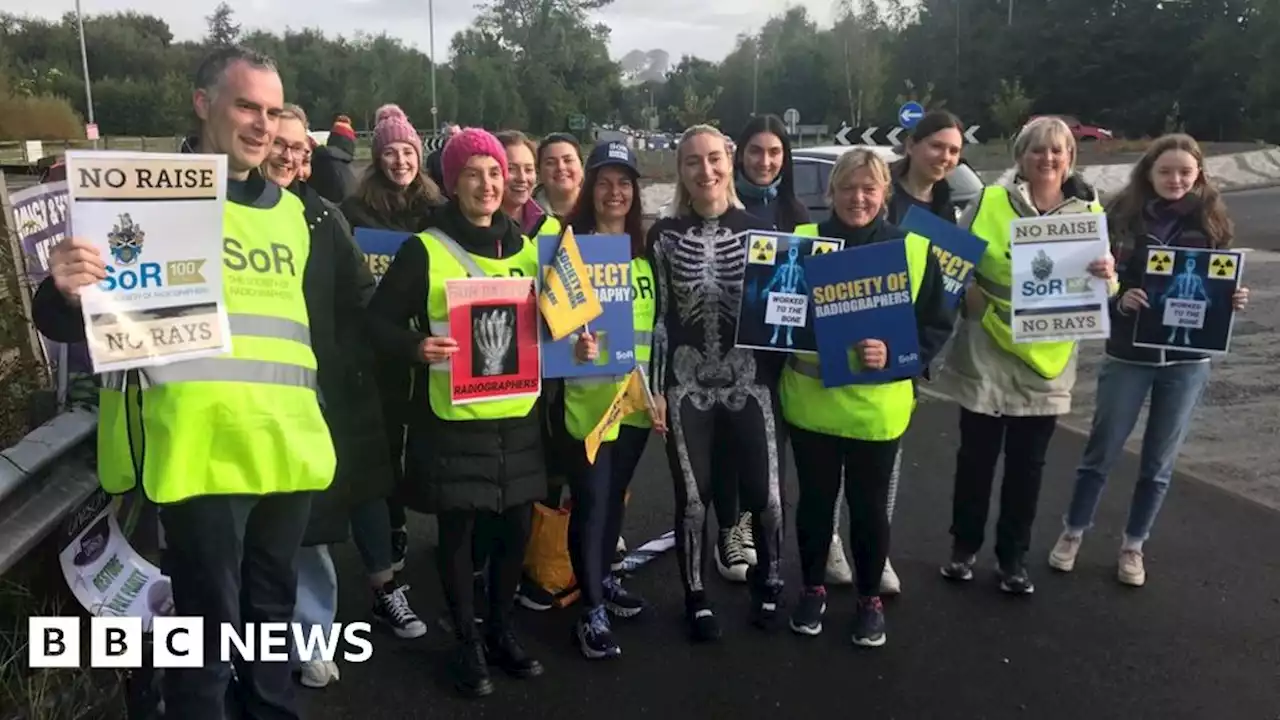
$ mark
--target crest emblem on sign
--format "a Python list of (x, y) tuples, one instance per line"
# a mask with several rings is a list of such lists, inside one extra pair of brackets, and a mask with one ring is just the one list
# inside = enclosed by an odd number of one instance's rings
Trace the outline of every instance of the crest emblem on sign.
[(140, 226), (135, 224), (129, 213), (119, 214), (119, 220), (108, 235), (108, 243), (111, 254), (117, 264), (126, 266), (134, 264), (140, 255), (145, 239), (145, 232)]
[(1042, 248), (1033, 259), (1031, 263), (1032, 273), (1037, 280), (1044, 281), (1048, 279), (1052, 274), (1054, 264), (1052, 260)]

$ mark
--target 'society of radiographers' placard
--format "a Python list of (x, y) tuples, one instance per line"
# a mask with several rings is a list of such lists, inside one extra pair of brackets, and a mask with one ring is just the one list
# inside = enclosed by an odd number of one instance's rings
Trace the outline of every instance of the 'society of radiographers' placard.
[(223, 295), (221, 264), (227, 164), (225, 155), (84, 151), (66, 152), (72, 233), (95, 244), (106, 264), (106, 279), (84, 289), (81, 297), (88, 346), (95, 373), (159, 365), (224, 354), (231, 350), (231, 337)]
[(838, 239), (801, 236), (787, 233), (753, 231), (743, 234), (742, 241), (746, 244), (747, 256), (736, 341), (738, 347), (785, 352), (803, 351), (812, 352), (818, 350), (813, 325), (813, 311), (809, 301), (809, 284), (803, 260), (808, 257), (842, 250), (844, 242)]
[(1243, 270), (1244, 254), (1239, 252), (1167, 247), (1148, 248), (1142, 287), (1146, 294), (1148, 306), (1140, 311), (1135, 322), (1133, 344), (1138, 347), (1220, 354), (1228, 352), (1235, 316), (1233, 296), (1239, 287)]
[(1084, 213), (1019, 219), (1011, 222), (1012, 298), (1011, 324), (1014, 343), (1106, 339), (1110, 332), (1107, 281), (1089, 274), (1088, 268), (1091, 263), (1107, 255), (1109, 248), (1105, 217), (1101, 214)]

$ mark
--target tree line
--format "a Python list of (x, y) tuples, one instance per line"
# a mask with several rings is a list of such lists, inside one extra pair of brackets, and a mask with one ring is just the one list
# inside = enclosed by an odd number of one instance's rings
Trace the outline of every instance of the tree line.
[[(905, 99), (954, 111), (988, 137), (1011, 133), (1031, 114), (1064, 113), (1136, 138), (1179, 128), (1210, 140), (1280, 140), (1280, 0), (838, 0), (835, 23), (823, 28), (802, 8), (788, 8), (754, 33), (739, 35), (734, 50), (721, 63), (685, 56), (660, 81), (626, 82), (608, 52), (609, 29), (591, 15), (614, 0), (489, 0), (474, 23), (450, 40), (451, 63), (435, 67), (438, 119), (497, 129), (516, 128), (538, 133), (567, 129), (570, 116), (582, 114), (594, 123), (676, 131), (693, 123), (712, 122), (736, 130), (753, 114), (797, 108), (803, 124), (889, 125)], [(207, 17), (208, 33), (200, 42), (176, 42), (168, 25), (157, 17), (132, 12), (87, 16), (84, 27), (96, 119), (104, 135), (174, 135), (190, 128), (190, 77), (201, 55), (217, 44), (239, 42), (271, 54), (278, 62), (288, 97), (308, 111), (314, 128), (324, 129), (338, 113), (350, 115), (359, 129), (371, 129), (375, 109), (384, 102), (400, 103), (420, 130), (430, 130), (432, 58), (396, 39), (383, 35), (330, 36), (315, 29), (285, 32), (243, 31), (225, 3)], [(0, 139), (75, 133), (87, 115), (75, 14), (52, 21), (0, 14), (0, 104)], [(21, 122), (23, 112), (40, 116), (60, 103), (70, 120)]]

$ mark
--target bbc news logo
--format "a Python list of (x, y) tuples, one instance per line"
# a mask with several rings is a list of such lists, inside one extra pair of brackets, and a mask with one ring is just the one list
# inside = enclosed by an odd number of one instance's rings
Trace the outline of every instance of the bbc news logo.
[[(296, 647), (300, 656), (327, 661), (337, 661), (342, 644), (341, 660), (351, 663), (363, 663), (372, 657), (371, 628), (369, 623), (334, 623), (327, 632), (318, 626), (293, 623), (247, 623), (243, 629), (224, 623), (218, 629), (218, 659), (225, 664), (238, 657), (250, 662), (291, 662), (291, 648)], [(147, 642), (141, 617), (91, 617), (89, 625), (89, 666), (96, 668), (143, 668), (143, 647)], [(205, 666), (205, 623), (201, 617), (156, 616), (151, 620), (151, 668), (196, 668)], [(30, 617), (29, 622), (29, 667), (34, 668), (82, 668), (81, 618), (77, 617)]]

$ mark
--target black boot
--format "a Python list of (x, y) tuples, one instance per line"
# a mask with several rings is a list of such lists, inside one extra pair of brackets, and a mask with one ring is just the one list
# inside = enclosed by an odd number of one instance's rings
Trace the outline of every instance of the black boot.
[(467, 697), (476, 698), (488, 696), (495, 690), (488, 671), (484, 646), (479, 639), (462, 640), (452, 667), (454, 683), (459, 692)]
[(508, 622), (501, 622), (496, 624), (486, 636), (485, 647), (488, 663), (500, 668), (513, 677), (524, 679), (536, 677), (543, 674), (544, 669), (541, 663), (530, 656), (516, 637)]

